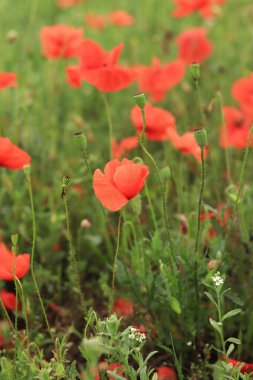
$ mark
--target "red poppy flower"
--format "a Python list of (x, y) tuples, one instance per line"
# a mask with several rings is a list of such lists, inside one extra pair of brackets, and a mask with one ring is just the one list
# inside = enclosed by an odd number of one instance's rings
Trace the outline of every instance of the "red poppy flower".
[[(14, 311), (16, 308), (16, 298), (15, 294), (12, 293), (5, 290), (1, 290), (0, 293), (0, 297), (5, 307), (10, 310)], [(18, 301), (18, 310), (20, 310), (21, 306), (20, 301)]]
[(214, 6), (221, 5), (224, 3), (224, 0), (175, 0), (175, 3), (177, 7), (173, 12), (172, 15), (177, 18), (181, 18), (190, 15), (191, 13), (198, 12), (205, 18), (209, 18), (213, 16)]
[(253, 364), (247, 363), (246, 363), (232, 359), (229, 358), (228, 361), (228, 363), (233, 365), (233, 367), (237, 367), (241, 365), (242, 363), (243, 365), (240, 371), (242, 373), (252, 373), (253, 371)]
[(113, 310), (113, 312), (117, 314), (119, 317), (124, 316), (129, 316), (133, 314), (134, 308), (133, 302), (131, 300), (124, 298), (117, 298), (114, 303)]
[[(176, 130), (172, 129), (170, 129), (168, 133), (169, 135), (169, 139), (172, 144), (175, 148), (179, 150), (185, 155), (193, 155), (198, 162), (201, 162), (201, 151), (195, 140), (194, 136), (194, 132), (187, 132), (181, 136), (178, 134)], [(207, 154), (207, 148), (205, 148), (204, 154), (205, 158)]]
[(238, 80), (233, 84), (232, 89), (232, 93), (233, 97), (239, 104), (241, 109), (249, 116), (251, 122), (253, 119), (253, 73), (248, 77), (242, 78)]
[(1, 166), (6, 168), (15, 170), (22, 169), (24, 165), (29, 165), (31, 160), (31, 157), (24, 151), (12, 143), (8, 138), (0, 137), (0, 168)]
[(137, 68), (138, 78), (138, 85), (141, 92), (149, 93), (152, 100), (156, 101), (160, 101), (164, 99), (166, 92), (174, 87), (183, 79), (185, 72), (185, 63), (179, 60), (170, 62), (168, 64), (162, 65), (159, 59), (153, 58), (151, 67), (147, 67), (143, 66)]
[(40, 33), (40, 37), (42, 46), (42, 54), (50, 59), (69, 58), (77, 56), (77, 51), (80, 44), (83, 39), (83, 28), (75, 28), (67, 25), (59, 24), (60, 25), (47, 26), (42, 28)]
[[(221, 127), (220, 138), (220, 144), (222, 148), (226, 149), (230, 147), (234, 147), (238, 149), (243, 149), (246, 147), (249, 133), (250, 131), (250, 123), (247, 122), (243, 113), (239, 110), (235, 108), (228, 106), (223, 107), (223, 112), (225, 120), (225, 125)], [(253, 139), (251, 143), (252, 145)]]
[(129, 14), (127, 11), (121, 10), (117, 10), (109, 14), (109, 19), (111, 22), (113, 24), (117, 26), (129, 26), (133, 24), (134, 24), (135, 20), (133, 15)]
[(118, 159), (114, 159), (106, 164), (103, 174), (99, 168), (95, 170), (93, 178), (93, 186), (95, 194), (105, 208), (111, 211), (115, 211), (119, 210), (127, 204), (129, 200), (135, 197), (143, 188), (145, 184), (146, 178), (149, 174), (149, 170), (147, 166), (135, 163), (127, 159), (123, 159), (121, 163)]
[(157, 371), (158, 377), (159, 380), (177, 380), (177, 377), (175, 372), (172, 368), (164, 366), (160, 366)]
[(85, 14), (84, 19), (87, 25), (92, 29), (96, 30), (100, 30), (100, 31), (104, 29), (106, 25), (106, 20), (105, 16), (92, 13), (93, 12), (88, 12), (90, 13)]
[[(108, 371), (110, 371), (114, 372), (120, 376), (123, 376), (123, 372), (124, 368), (123, 365), (117, 364), (119, 363), (113, 362), (115, 363), (111, 363), (108, 367)], [(114, 380), (114, 378), (110, 376), (109, 375), (109, 380)], [(116, 372), (115, 370), (116, 368)]]
[(16, 79), (17, 81), (17, 77), (15, 73), (9, 72), (0, 72), (0, 91), (2, 91), (7, 87), (13, 87), (17, 86)]
[(58, 7), (62, 8), (66, 8), (81, 4), (82, 2), (83, 4), (83, 0), (58, 0), (57, 3)]
[(212, 44), (206, 37), (208, 31), (204, 28), (191, 28), (193, 29), (188, 29), (183, 32), (179, 35), (177, 39), (177, 43), (179, 48), (179, 58), (184, 61), (188, 64), (197, 63), (201, 63), (209, 57), (212, 52)]
[(5, 280), (13, 281), (14, 279), (13, 274), (15, 274), (17, 278), (21, 278), (28, 272), (30, 264), (30, 255), (26, 253), (21, 255), (16, 255), (11, 252), (4, 244), (5, 243), (0, 242), (0, 279)]
[(112, 144), (113, 158), (118, 159), (122, 157), (125, 153), (130, 151), (137, 147), (138, 145), (138, 139), (136, 136), (133, 136), (122, 139), (120, 142), (117, 142), (113, 137)]
[(76, 66), (76, 70), (74, 74), (75, 79), (73, 81), (73, 67), (71, 67), (71, 73), (67, 68), (68, 81), (71, 85), (73, 82), (77, 85), (78, 80), (77, 79), (78, 71), (80, 76), (79, 81), (83, 80), (86, 81), (101, 91), (110, 92), (119, 90), (129, 86), (136, 78), (136, 74), (135, 70), (127, 68), (117, 65), (117, 62), (123, 48), (124, 44), (122, 43), (109, 52), (106, 52), (94, 41), (87, 39), (81, 43), (79, 50), (79, 66)]
[[(146, 130), (145, 132), (148, 139), (154, 141), (160, 141), (169, 139), (169, 132), (171, 129), (175, 129), (175, 119), (173, 115), (169, 112), (161, 108), (153, 106), (147, 102), (145, 107), (146, 123)], [(138, 134), (140, 134), (143, 127), (142, 114), (140, 109), (137, 105), (132, 108), (131, 113), (131, 118), (132, 122), (137, 130)]]

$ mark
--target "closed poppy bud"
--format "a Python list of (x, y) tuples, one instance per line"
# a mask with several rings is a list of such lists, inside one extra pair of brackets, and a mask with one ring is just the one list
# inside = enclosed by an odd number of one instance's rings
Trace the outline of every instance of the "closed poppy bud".
[(87, 146), (87, 139), (84, 132), (78, 132), (74, 134), (74, 136), (78, 146), (82, 149), (80, 150), (85, 150), (86, 152)]
[(134, 97), (136, 105), (140, 108), (143, 109), (145, 108), (146, 102), (145, 94), (143, 93), (138, 93), (140, 94), (136, 94)]
[(11, 237), (12, 244), (15, 246), (18, 244), (18, 234), (12, 234)]
[(171, 177), (171, 170), (169, 166), (168, 166), (164, 168), (160, 171), (161, 177), (165, 180), (169, 180)]
[(196, 143), (197, 143), (200, 148), (205, 148), (203, 147), (207, 146), (207, 133), (205, 128), (201, 128), (203, 129), (198, 129), (194, 131), (194, 135)]
[(31, 166), (29, 165), (24, 165), (23, 168), (25, 174), (27, 178), (29, 178), (31, 173)]
[(200, 78), (200, 65), (198, 63), (194, 63), (190, 65), (190, 72), (192, 77), (194, 81), (198, 81)]

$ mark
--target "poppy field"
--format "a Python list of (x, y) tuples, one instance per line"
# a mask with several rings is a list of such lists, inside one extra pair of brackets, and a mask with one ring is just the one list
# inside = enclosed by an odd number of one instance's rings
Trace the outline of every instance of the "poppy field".
[(17, 0), (13, 9), (9, 0), (1, 0), (0, 5), (0, 272), (0, 380), (77, 380), (194, 380), (253, 379), (253, 203), (252, 147), (253, 143), (253, 6), (251, 0), (149, 0), (145, 1), (57, 0)]

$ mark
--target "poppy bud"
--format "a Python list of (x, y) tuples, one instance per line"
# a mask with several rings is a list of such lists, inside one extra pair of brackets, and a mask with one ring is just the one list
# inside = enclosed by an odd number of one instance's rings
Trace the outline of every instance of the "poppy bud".
[(11, 240), (13, 245), (17, 245), (18, 243), (18, 234), (12, 234), (11, 236)]
[(29, 165), (24, 165), (23, 168), (25, 174), (27, 178), (29, 178), (31, 173), (31, 166)]
[(81, 149), (82, 150), (86, 151), (87, 147), (87, 140), (84, 132), (78, 132), (74, 134), (75, 139), (78, 145)]
[(145, 108), (146, 102), (145, 94), (143, 93), (139, 93), (134, 96), (134, 97), (136, 105), (140, 108), (143, 109)]
[(200, 148), (204, 148), (207, 144), (207, 133), (205, 128), (201, 128), (194, 131), (194, 134), (195, 140), (197, 144)]
[(198, 81), (200, 78), (200, 65), (198, 63), (194, 63), (190, 65), (190, 72), (192, 77), (194, 81)]
[(169, 180), (171, 177), (171, 170), (169, 166), (168, 166), (164, 168), (160, 171), (161, 177), (165, 180)]

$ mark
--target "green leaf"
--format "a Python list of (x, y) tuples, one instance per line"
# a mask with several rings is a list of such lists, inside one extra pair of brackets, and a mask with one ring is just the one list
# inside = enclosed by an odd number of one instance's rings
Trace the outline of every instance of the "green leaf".
[(241, 309), (235, 309), (233, 310), (232, 310), (227, 313), (222, 317), (222, 321), (224, 321), (224, 320), (232, 317), (240, 313), (241, 313)]
[(178, 301), (175, 297), (172, 296), (169, 301), (170, 303), (170, 305), (173, 311), (174, 311), (178, 314), (181, 314), (181, 309), (180, 305)]
[(227, 351), (227, 356), (228, 358), (233, 351), (234, 351), (235, 347), (235, 346), (232, 342), (229, 346), (228, 350)]
[(239, 345), (241, 344), (241, 341), (240, 340), (236, 338), (231, 337), (227, 339), (226, 342), (226, 343), (229, 342)]
[(214, 304), (216, 307), (217, 309), (218, 306), (212, 295), (208, 292), (204, 292), (204, 294), (208, 297), (212, 304)]
[(209, 321), (212, 326), (220, 335), (221, 337), (221, 330), (217, 322), (211, 318), (209, 318)]
[(110, 371), (106, 371), (110, 376), (117, 380), (128, 380), (126, 379), (125, 378), (120, 376), (114, 372)]

